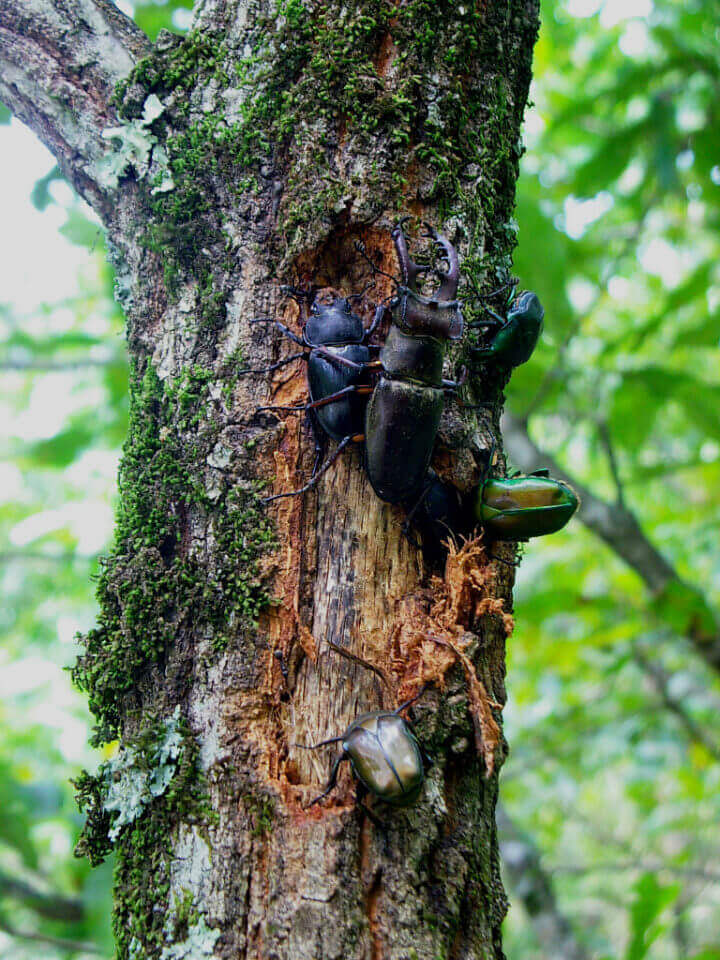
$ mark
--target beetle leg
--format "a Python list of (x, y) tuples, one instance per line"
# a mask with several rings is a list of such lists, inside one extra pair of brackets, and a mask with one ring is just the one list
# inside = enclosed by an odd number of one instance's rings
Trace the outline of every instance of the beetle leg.
[[(410, 521), (407, 517), (401, 528), (402, 535), (406, 538), (413, 548), (417, 550), (421, 550), (421, 543), (411, 530)], [(412, 509), (413, 514), (424, 498), (425, 494), (424, 493), (420, 500)]]
[(365, 795), (366, 797), (368, 792), (363, 783), (358, 782), (356, 792), (356, 804), (370, 820), (373, 824), (383, 835), (387, 843), (387, 826), (367, 805), (364, 801)]
[(305, 352), (299, 352), (283, 359), (269, 366), (261, 368), (246, 368), (238, 371), (238, 375), (243, 375), (249, 373), (270, 373), (300, 358), (307, 359), (309, 354)]
[(307, 405), (308, 409), (315, 409), (326, 405), (351, 393), (366, 394), (371, 394), (374, 388), (369, 385), (351, 385), (341, 390), (336, 393), (312, 402)]
[(483, 305), (484, 310), (492, 317), (495, 322), (494, 324), (489, 321), (486, 323), (478, 322), (477, 326), (483, 325), (492, 326), (494, 325), (505, 326), (507, 322), (506, 318), (501, 317), (496, 311), (484, 304)]
[(279, 321), (269, 317), (265, 317), (261, 318), (257, 318), (250, 321), (251, 324), (264, 323), (273, 323), (279, 331), (285, 336), (300, 346), (307, 348), (307, 344), (299, 337), (295, 334), (285, 325)]
[(430, 684), (425, 683), (422, 687), (418, 693), (413, 697), (396, 708), (393, 712), (394, 715), (398, 715), (404, 710), (413, 704), (423, 696), (429, 685)]
[(298, 413), (306, 411), (313, 410), (326, 405), (344, 397), (351, 393), (368, 394), (372, 393), (373, 387), (369, 385), (351, 385), (335, 393), (328, 396), (301, 406), (281, 406), (271, 405), (258, 407), (256, 412), (261, 412), (265, 411)]
[(364, 369), (369, 365), (366, 363), (359, 363), (340, 356), (334, 353), (326, 347), (315, 347), (314, 352), (319, 355), (324, 357), (334, 363), (353, 369), (360, 370)]
[(522, 558), (522, 553), (519, 554), (515, 560), (507, 560), (491, 552), (488, 555), (489, 559), (499, 562), (509, 567), (514, 568), (519, 568)]
[(341, 763), (347, 758), (346, 754), (343, 751), (337, 758), (333, 766), (328, 783), (325, 790), (319, 795), (308, 805), (308, 809), (326, 797), (334, 788), (337, 782), (338, 771)]
[(442, 379), (442, 387), (444, 390), (453, 391), (457, 390), (464, 385), (467, 379), (468, 373), (467, 367), (463, 366), (461, 370), (461, 374), (457, 381), (446, 379)]
[(480, 328), (495, 328), (499, 329), (505, 325), (505, 321), (498, 317), (498, 319), (472, 321), (467, 324), (468, 327), (473, 329)]
[(359, 656), (350, 652), (350, 651), (331, 640), (328, 640), (328, 645), (335, 651), (346, 658), (363, 666), (367, 669), (376, 674), (389, 689), (392, 690), (392, 686), (386, 674), (382, 669)]
[(481, 300), (487, 300), (495, 298), (498, 295), (508, 289), (516, 287), (519, 282), (519, 278), (513, 278), (495, 290), (488, 294), (480, 297)]
[(475, 358), (481, 360), (486, 359), (490, 359), (495, 355), (495, 351), (492, 346), (488, 347), (480, 347), (470, 346), (468, 348)]
[(376, 265), (368, 255), (365, 249), (364, 243), (356, 240), (353, 245), (355, 249), (371, 268), (373, 275), (373, 279), (363, 292), (364, 294), (370, 287), (375, 285), (375, 275), (378, 274), (391, 280), (397, 288), (398, 284), (397, 278), (384, 271)]
[(317, 420), (317, 416), (313, 410), (308, 410), (307, 415), (313, 437), (315, 449), (315, 459), (311, 475), (311, 479), (316, 476), (324, 454), (325, 444), (324, 445), (325, 433), (321, 429)]
[(387, 307), (385, 304), (381, 304), (376, 309), (373, 320), (369, 327), (366, 329), (364, 339), (369, 338), (379, 326), (385, 314)]
[(300, 489), (263, 498), (263, 503), (268, 503), (278, 499), (301, 495), (314, 487), (322, 476), (338, 458), (347, 445), (351, 442), (364, 442), (364, 434), (358, 434), (356, 435), (349, 435), (342, 440), (332, 455), (310, 480)]
[(344, 738), (344, 734), (342, 735), (327, 739), (316, 744), (312, 745), (305, 745), (297, 743), (291, 744), (295, 747), (308, 750), (314, 750), (323, 746), (342, 741)]

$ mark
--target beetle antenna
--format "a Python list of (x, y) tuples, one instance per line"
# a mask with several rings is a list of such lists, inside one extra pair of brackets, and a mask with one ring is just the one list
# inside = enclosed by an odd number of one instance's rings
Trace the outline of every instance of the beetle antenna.
[(391, 692), (393, 688), (386, 674), (382, 669), (357, 655), (352, 653), (345, 648), (337, 644), (333, 640), (328, 640), (328, 645), (338, 653), (350, 660), (363, 666), (377, 675)]
[(373, 273), (373, 286), (375, 275), (380, 275), (390, 279), (398, 289), (400, 285), (396, 277), (384, 271), (376, 265), (366, 252), (364, 244), (360, 241), (356, 240), (354, 243), (354, 248), (357, 251), (370, 267)]
[(376, 282), (374, 278), (368, 282), (364, 288), (359, 294), (355, 294), (348, 297), (346, 299), (348, 303), (354, 300), (361, 300), (369, 290), (376, 286)]

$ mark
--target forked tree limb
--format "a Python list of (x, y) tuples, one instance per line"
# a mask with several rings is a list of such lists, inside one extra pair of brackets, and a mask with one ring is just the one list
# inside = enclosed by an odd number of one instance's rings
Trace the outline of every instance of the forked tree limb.
[(150, 50), (149, 41), (143, 32), (108, 0), (0, 0), (0, 98), (14, 114), (37, 134), (56, 158), (65, 177), (104, 219), (110, 214), (111, 202), (108, 193), (98, 182), (97, 164), (109, 149), (101, 131), (117, 122), (111, 100), (116, 84), (127, 75), (136, 61)]

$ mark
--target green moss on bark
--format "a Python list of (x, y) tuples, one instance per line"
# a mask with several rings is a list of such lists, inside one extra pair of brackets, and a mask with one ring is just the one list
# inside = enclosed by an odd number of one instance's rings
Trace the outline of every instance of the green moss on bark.
[[(173, 126), (166, 143), (175, 189), (152, 198), (154, 221), (149, 240), (166, 257), (170, 271), (189, 266), (206, 287), (210, 265), (197, 270), (203, 249), (223, 241), (217, 206), (248, 191), (269, 192), (280, 182), (275, 237), (287, 254), (309, 248), (333, 228), (356, 193), (370, 194), (376, 211), (407, 208), (406, 173), (413, 165), (425, 182), (423, 202), (437, 205), (442, 217), (458, 216), (472, 235), (476, 222), (483, 222), (483, 248), (470, 236), (469, 266), (481, 270), (507, 268), (515, 241), (511, 213), (519, 149), (507, 131), (517, 129), (524, 104), (524, 78), (512, 87), (498, 68), (509, 44), (523, 42), (517, 27), (526, 17), (511, 8), (499, 22), (490, 24), (484, 4), (461, 5), (418, 0), (399, 6), (391, 0), (374, 0), (354, 9), (336, 0), (328, 3), (281, 0), (272, 16), (256, 21), (248, 38), (251, 53), (234, 61), (225, 38), (196, 32), (163, 47), (141, 62), (120, 91), (122, 109), (131, 117), (151, 91), (168, 100)], [(222, 108), (203, 115), (189, 106), (188, 94), (196, 85), (229, 91), (237, 120), (229, 123)], [(338, 161), (341, 144), (348, 144), (362, 162)]]
[[(205, 487), (207, 460), (218, 439), (219, 428), (209, 412), (208, 395), (211, 374), (195, 367), (169, 385), (162, 384), (150, 363), (143, 373), (132, 376), (130, 425), (120, 472), (120, 493), (115, 546), (102, 565), (98, 583), (99, 625), (84, 638), (85, 649), (73, 671), (74, 680), (89, 696), (90, 706), (98, 721), (95, 742), (109, 741), (119, 735), (123, 702), (152, 664), (159, 664), (180, 634), (210, 632), (217, 648), (242, 631), (252, 629), (269, 598), (259, 570), (259, 557), (273, 544), (273, 530), (255, 488), (223, 485), (213, 498)], [(200, 524), (214, 543), (211, 563), (193, 553), (189, 541), (191, 517)]]
[[(181, 745), (173, 764), (173, 775), (163, 792), (142, 809), (134, 821), (124, 825), (114, 843), (109, 837), (113, 821), (105, 806), (108, 796), (108, 764), (103, 765), (95, 776), (84, 771), (74, 782), (79, 806), (86, 814), (86, 822), (76, 847), (76, 856), (87, 856), (93, 865), (100, 863), (115, 848), (115, 894), (113, 924), (119, 960), (140, 956), (145, 958), (158, 957), (165, 945), (169, 909), (175, 919), (175, 911), (170, 904), (170, 863), (173, 840), (179, 824), (198, 824), (204, 827), (216, 817), (210, 806), (206, 782), (198, 764), (198, 747), (186, 723), (181, 720), (172, 722), (181, 735)], [(132, 751), (134, 762), (152, 776), (152, 765), (167, 733), (168, 721), (147, 719), (138, 733), (122, 746), (125, 752)], [(187, 911), (178, 913), (186, 925), (190, 915)]]

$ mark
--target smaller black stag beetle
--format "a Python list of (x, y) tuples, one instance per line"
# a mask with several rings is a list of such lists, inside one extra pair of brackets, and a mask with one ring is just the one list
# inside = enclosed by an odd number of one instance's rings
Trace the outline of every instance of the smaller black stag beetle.
[[(313, 487), (351, 442), (363, 442), (366, 399), (373, 392), (369, 380), (370, 348), (366, 342), (378, 326), (384, 314), (385, 306), (378, 307), (372, 324), (365, 330), (362, 319), (351, 311), (350, 301), (362, 295), (346, 299), (337, 298), (328, 304), (319, 304), (313, 300), (309, 314), (305, 318), (301, 339), (280, 322), (271, 318), (260, 318), (252, 322), (273, 323), (282, 334), (305, 349), (270, 366), (251, 372), (270, 372), (297, 359), (307, 360), (307, 379), (310, 402), (302, 406), (263, 406), (258, 411), (294, 413), (308, 412), (315, 437), (316, 459), (311, 479), (300, 489), (265, 498), (265, 502), (302, 494)], [(337, 448), (320, 468), (324, 434), (338, 442)], [(306, 302), (308, 298), (300, 291), (291, 290), (297, 299)]]
[[(530, 291), (523, 291), (515, 297), (514, 289), (518, 281), (514, 280), (485, 297), (479, 296), (485, 310), (490, 316), (489, 320), (474, 321), (468, 326), (483, 328), (490, 334), (491, 339), (482, 346), (473, 346), (469, 348), (475, 358), (483, 362), (490, 362), (503, 369), (509, 370), (526, 362), (533, 353), (543, 329), (544, 310), (537, 295)], [(497, 296), (510, 287), (510, 292), (505, 305), (506, 318), (501, 316), (487, 305), (487, 301)]]
[(431, 270), (430, 265), (418, 265), (410, 259), (403, 227), (405, 217), (393, 229), (392, 234), (402, 274), (399, 295), (392, 300), (392, 323), (379, 357), (379, 378), (367, 406), (365, 425), (366, 467), (371, 484), (379, 498), (385, 502), (412, 504), (421, 496), (428, 483), (428, 470), (443, 409), (445, 391), (457, 389), (461, 383), (443, 379), (442, 370), (447, 342), (460, 339), (463, 332), (463, 317), (456, 296), (459, 278), (458, 255), (452, 244), (427, 224), (428, 234), (440, 249), (448, 263), (448, 272), (436, 271), (442, 283), (434, 296), (426, 297), (417, 288), (418, 275)]
[[(425, 765), (431, 762), (417, 739), (410, 723), (401, 716), (402, 712), (420, 698), (425, 690), (424, 686), (417, 695), (392, 711), (377, 711), (364, 714), (356, 718), (341, 736), (333, 737), (312, 746), (296, 745), (306, 749), (313, 749), (340, 742), (342, 750), (334, 763), (326, 789), (310, 803), (311, 807), (326, 797), (336, 786), (339, 767), (348, 759), (358, 783), (356, 797), (357, 803), (375, 824), (382, 828), (383, 824), (362, 801), (368, 792), (392, 807), (404, 807), (415, 803), (420, 794), (425, 777)], [(331, 647), (339, 653), (377, 672), (376, 668), (331, 642)]]

